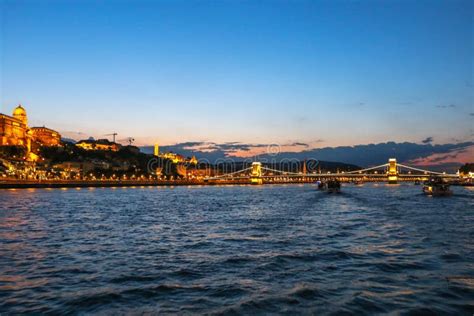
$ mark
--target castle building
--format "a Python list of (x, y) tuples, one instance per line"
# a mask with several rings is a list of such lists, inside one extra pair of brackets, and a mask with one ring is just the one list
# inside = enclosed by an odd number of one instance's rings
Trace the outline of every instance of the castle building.
[(33, 138), (37, 142), (43, 146), (59, 146), (61, 143), (61, 138), (57, 131), (44, 127), (33, 127), (29, 130), (31, 130)]
[(32, 151), (32, 147), (41, 146), (57, 146), (61, 144), (61, 137), (59, 133), (46, 127), (35, 127), (29, 128), (26, 110), (20, 105), (14, 109), (12, 116), (5, 115), (0, 113), (0, 146), (21, 146), (26, 147), (28, 152)]

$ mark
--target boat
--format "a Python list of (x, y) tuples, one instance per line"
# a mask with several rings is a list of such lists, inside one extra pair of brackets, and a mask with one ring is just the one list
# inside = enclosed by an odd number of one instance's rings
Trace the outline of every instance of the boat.
[(327, 189), (327, 184), (324, 182), (318, 180), (316, 183), (317, 185), (318, 190), (323, 190)]
[(452, 191), (451, 191), (449, 183), (445, 182), (442, 178), (438, 177), (436, 178), (431, 178), (430, 180), (426, 181), (423, 187), (423, 192), (425, 195), (436, 196), (448, 196), (452, 195)]
[(327, 192), (330, 193), (340, 193), (341, 189), (341, 184), (339, 180), (335, 179), (333, 180), (329, 180), (327, 183)]

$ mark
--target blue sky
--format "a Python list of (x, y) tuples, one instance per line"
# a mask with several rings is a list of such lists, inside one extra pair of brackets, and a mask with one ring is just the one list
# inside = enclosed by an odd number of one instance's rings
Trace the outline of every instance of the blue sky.
[(304, 142), (313, 147), (361, 144), (390, 141), (419, 141), (432, 136), (435, 143), (473, 141), (474, 111), (473, 51), (474, 33), (474, 6), (472, 1), (162, 1), (1, 1), (1, 113), (9, 113), (18, 102), (26, 107), (32, 124), (54, 128), (69, 136), (99, 136), (116, 131), (119, 139), (134, 136), (141, 145), (156, 141), (165, 144), (193, 141), (264, 143)]

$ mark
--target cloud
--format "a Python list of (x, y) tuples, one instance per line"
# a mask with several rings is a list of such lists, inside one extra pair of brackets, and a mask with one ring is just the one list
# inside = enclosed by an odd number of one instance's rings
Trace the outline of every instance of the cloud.
[(283, 146), (300, 146), (308, 148), (309, 146), (309, 144), (300, 142), (296, 142), (289, 144)]
[(296, 124), (303, 124), (309, 122), (309, 118), (305, 116), (296, 116), (298, 117), (294, 117), (293, 119)]
[(435, 107), (445, 109), (450, 108), (454, 108), (457, 106), (454, 104), (451, 104), (447, 105), (438, 105)]
[[(199, 158), (203, 158), (211, 160), (220, 159), (227, 157), (237, 157), (252, 156), (257, 154), (264, 153), (270, 144), (251, 144), (236, 142), (229, 142), (221, 143), (196, 141), (197, 142), (190, 142), (178, 143), (174, 145), (160, 146), (160, 152), (174, 152), (189, 157), (194, 155)], [(141, 148), (144, 153), (153, 153), (153, 146), (142, 146)]]
[(426, 157), (436, 154), (453, 154), (453, 151), (457, 151), (462, 150), (474, 145), (474, 142), (455, 143), (434, 145), (430, 144), (419, 144), (407, 142), (400, 143), (390, 142), (384, 143), (351, 146), (331, 147), (313, 149), (295, 153), (281, 153), (286, 158), (295, 158), (299, 159), (312, 158), (327, 161), (335, 161), (364, 166), (368, 166), (386, 163), (389, 158), (396, 158), (400, 162), (404, 162), (419, 158)]
[(61, 131), (61, 136), (66, 139), (71, 140), (77, 141), (82, 139), (86, 138), (87, 135), (85, 133), (77, 131)]
[(197, 146), (205, 144), (209, 144), (205, 142), (183, 142), (185, 143), (180, 143), (181, 147), (182, 146), (190, 147)]
[(469, 115), (474, 117), (474, 113), (469, 113)]
[(452, 171), (456, 171), (459, 166), (464, 163), (473, 162), (472, 157), (474, 157), (474, 145), (461, 148), (456, 148), (443, 153), (435, 153), (431, 155), (418, 158), (405, 162), (410, 165), (429, 166), (431, 170), (436, 170), (431, 167), (442, 167), (446, 170), (439, 168), (437, 170), (446, 171), (449, 169)]
[(432, 164), (433, 163), (437, 163), (442, 162), (448, 159), (453, 159), (457, 158), (458, 154), (459, 153), (454, 153), (456, 154), (452, 154), (440, 155), (436, 157), (431, 159)]
[(421, 141), (423, 144), (428, 144), (432, 142), (433, 141), (433, 137), (428, 137)]

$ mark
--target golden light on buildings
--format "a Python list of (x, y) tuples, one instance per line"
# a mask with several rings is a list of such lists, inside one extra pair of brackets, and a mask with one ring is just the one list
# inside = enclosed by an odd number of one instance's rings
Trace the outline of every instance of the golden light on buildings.
[(13, 113), (13, 117), (18, 120), (22, 122), (24, 125), (28, 125), (28, 122), (26, 110), (23, 108), (21, 104), (14, 109)]
[(393, 184), (397, 183), (398, 179), (397, 162), (398, 161), (394, 158), (390, 158), (389, 161), (388, 178), (388, 182), (392, 184)]
[(20, 105), (13, 110), (12, 116), (5, 115), (0, 113), (0, 146), (20, 146), (25, 147), (27, 153), (26, 157), (28, 161), (36, 161), (39, 157), (33, 152), (37, 152), (42, 146), (57, 146), (61, 145), (61, 135), (57, 132), (51, 129), (44, 127), (28, 127), (28, 119), (26, 110)]
[(90, 139), (86, 140), (81, 140), (74, 145), (85, 150), (93, 150), (112, 151), (118, 151), (122, 146), (119, 144), (112, 142), (111, 142), (106, 139), (99, 139), (97, 140)]

